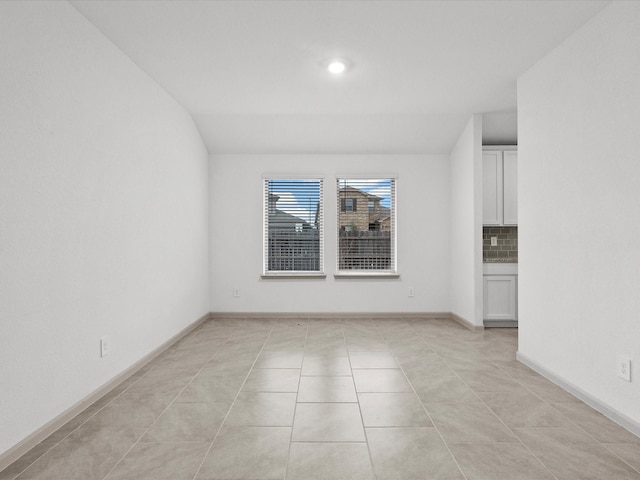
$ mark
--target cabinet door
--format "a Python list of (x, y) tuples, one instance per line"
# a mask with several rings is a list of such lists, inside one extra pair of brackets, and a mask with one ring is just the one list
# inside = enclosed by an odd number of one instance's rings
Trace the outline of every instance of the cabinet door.
[(518, 205), (517, 198), (517, 151), (505, 151), (503, 155), (503, 208), (504, 216), (503, 221), (504, 225), (517, 225), (518, 221), (517, 214)]
[(517, 320), (517, 275), (484, 275), (484, 320)]
[(502, 189), (502, 152), (498, 151), (483, 151), (483, 225), (502, 225), (503, 196)]

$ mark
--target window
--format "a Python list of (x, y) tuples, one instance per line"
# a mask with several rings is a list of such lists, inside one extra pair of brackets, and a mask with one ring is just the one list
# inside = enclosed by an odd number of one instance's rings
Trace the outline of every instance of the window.
[(357, 199), (355, 198), (345, 198), (341, 199), (341, 211), (346, 212), (352, 212), (357, 211)]
[(296, 275), (313, 274), (322, 274), (323, 270), (322, 185), (322, 179), (282, 179), (264, 178), (264, 275), (292, 274)]
[[(337, 178), (338, 212), (338, 273), (396, 273), (395, 182), (395, 178), (380, 178), (352, 179)], [(357, 208), (358, 203), (368, 206), (359, 212)]]

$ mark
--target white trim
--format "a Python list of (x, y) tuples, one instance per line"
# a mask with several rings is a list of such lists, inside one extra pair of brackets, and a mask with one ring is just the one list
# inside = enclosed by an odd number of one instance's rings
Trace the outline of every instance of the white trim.
[(481, 331), (485, 329), (484, 325), (476, 325), (464, 318), (452, 312), (450, 315), (451, 315), (451, 319), (456, 322), (468, 329), (472, 331)]
[(640, 437), (640, 424), (614, 408), (610, 406), (568, 381), (557, 375), (539, 364), (524, 354), (519, 351), (516, 354), (516, 359), (566, 391), (633, 434)]
[(327, 275), (323, 272), (317, 272), (313, 271), (309, 272), (299, 271), (292, 271), (290, 272), (271, 272), (264, 274), (259, 277), (262, 279), (291, 279), (296, 278), (321, 279), (325, 279)]
[(51, 420), (5, 452), (0, 455), (0, 473), (52, 434), (90, 406), (107, 394), (174, 344), (180, 339), (211, 317), (211, 313), (207, 313), (186, 327), (116, 376), (63, 412)]
[(224, 319), (263, 319), (267, 320), (278, 319), (353, 319), (379, 319), (402, 320), (412, 319), (413, 320), (451, 320), (451, 312), (211, 312), (211, 320)]
[(362, 279), (367, 278), (392, 278), (390, 279), (400, 278), (400, 274), (396, 272), (375, 271), (375, 270), (370, 271), (364, 270), (354, 270), (352, 271), (346, 270), (340, 272), (333, 275), (335, 279), (354, 278)]

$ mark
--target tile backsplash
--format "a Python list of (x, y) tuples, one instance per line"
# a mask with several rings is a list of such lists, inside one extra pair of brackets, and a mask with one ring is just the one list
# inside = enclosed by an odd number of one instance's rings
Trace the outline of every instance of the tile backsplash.
[[(517, 227), (499, 227), (485, 226), (483, 229), (483, 262), (487, 263), (494, 262), (503, 262), (518, 263), (518, 250)], [(498, 246), (491, 246), (491, 237), (497, 237)]]

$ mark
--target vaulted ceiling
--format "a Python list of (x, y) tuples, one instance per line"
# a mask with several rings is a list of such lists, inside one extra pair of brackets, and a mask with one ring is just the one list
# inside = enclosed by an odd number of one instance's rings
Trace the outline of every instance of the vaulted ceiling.
[[(488, 113), (488, 127), (505, 128), (502, 118), (513, 119), (516, 108), (516, 79), (604, 7), (609, 2), (592, 0), (472, 1), (169, 1), (146, 0), (100, 1), (70, 0), (78, 10), (192, 114), (210, 153), (448, 153), (472, 113)], [(338, 78), (326, 72), (326, 62), (333, 57), (347, 58), (350, 68)]]

